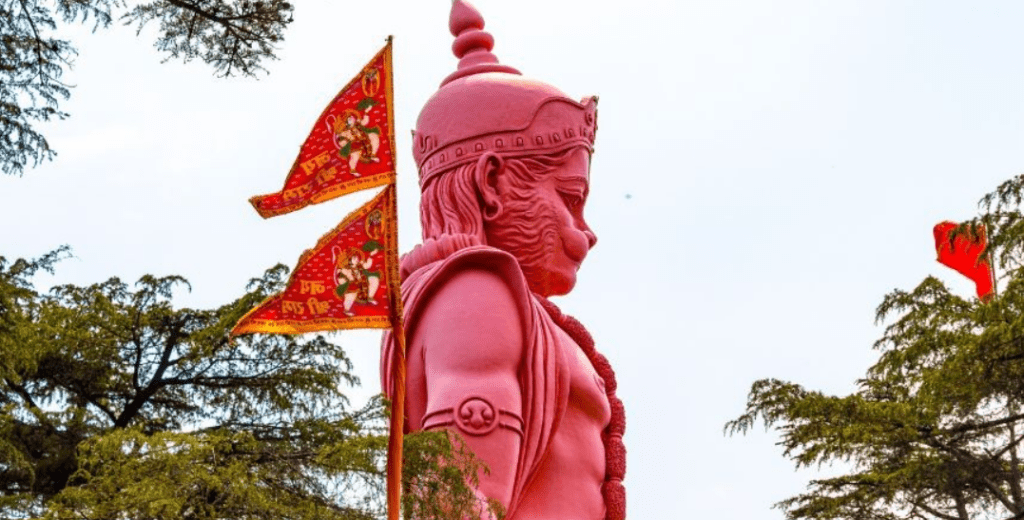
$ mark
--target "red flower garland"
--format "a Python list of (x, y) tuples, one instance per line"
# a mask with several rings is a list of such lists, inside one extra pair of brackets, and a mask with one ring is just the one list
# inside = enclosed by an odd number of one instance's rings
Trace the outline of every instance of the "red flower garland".
[(606, 508), (606, 520), (624, 520), (626, 495), (622, 481), (625, 475), (626, 463), (626, 450), (622, 439), (625, 429), (625, 415), (623, 403), (615, 395), (617, 384), (614, 372), (608, 360), (601, 354), (597, 352), (593, 338), (582, 324), (571, 316), (563, 314), (557, 306), (544, 298), (538, 297), (539, 301), (555, 323), (563, 329), (581, 348), (599, 375), (605, 382), (606, 395), (611, 406), (611, 416), (609, 425), (602, 434), (606, 457), (606, 474), (602, 492)]

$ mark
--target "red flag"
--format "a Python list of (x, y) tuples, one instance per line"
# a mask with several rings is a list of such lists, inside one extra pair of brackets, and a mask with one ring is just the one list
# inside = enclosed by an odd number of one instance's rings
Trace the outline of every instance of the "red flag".
[(393, 183), (395, 178), (395, 162), (391, 42), (390, 38), (385, 46), (335, 97), (323, 111), (303, 144), (280, 192), (253, 197), (249, 200), (262, 217), (267, 218), (297, 210), (311, 204), (322, 202), (356, 191)]
[(232, 331), (232, 335), (248, 333), (299, 333), (358, 328), (388, 328), (392, 327), (393, 310), (401, 312), (400, 299), (396, 298), (398, 279), (397, 230), (395, 191), (394, 185), (390, 185), (371, 201), (348, 216), (335, 228), (319, 239), (315, 247), (302, 253), (284, 291), (267, 299), (240, 319)]
[(946, 221), (935, 226), (933, 230), (936, 244), (937, 260), (941, 263), (959, 272), (975, 282), (977, 295), (983, 301), (987, 300), (994, 292), (994, 279), (989, 259), (981, 257), (987, 243), (984, 226), (978, 226), (970, 236), (962, 234), (953, 238), (952, 233), (959, 225), (955, 223)]
[[(267, 299), (240, 319), (230, 334), (258, 333), (301, 333), (356, 328), (392, 328), (404, 359), (405, 344), (397, 249), (397, 227), (391, 36), (387, 44), (335, 97), (323, 111), (303, 144), (280, 192), (251, 198), (254, 208), (266, 219), (363, 189), (387, 185), (373, 200), (345, 218), (338, 226), (319, 240), (315, 247), (303, 253), (284, 290)], [(387, 466), (387, 504), (389, 520), (399, 519), (402, 464), (405, 380), (404, 361), (396, 369), (397, 384), (392, 404)]]

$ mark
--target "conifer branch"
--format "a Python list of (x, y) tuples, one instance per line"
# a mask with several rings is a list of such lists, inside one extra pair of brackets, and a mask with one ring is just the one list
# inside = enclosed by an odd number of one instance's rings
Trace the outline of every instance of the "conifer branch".
[(833, 520), (837, 518), (932, 518), (942, 520), (965, 520), (973, 516), (988, 518), (1024, 518), (1024, 474), (1018, 450), (1024, 438), (1017, 430), (1024, 417), (1016, 405), (1024, 395), (1024, 271), (1020, 266), (1024, 252), (1024, 174), (1005, 182), (979, 202), (984, 214), (961, 225), (968, 230), (983, 222), (987, 228), (989, 250), (1001, 267), (999, 292), (985, 302), (955, 294), (935, 277), (927, 277), (911, 291), (898, 289), (885, 296), (875, 315), (886, 328), (875, 346), (880, 356), (851, 395), (829, 396), (786, 381), (767, 379), (754, 382), (742, 415), (724, 425), (726, 433), (745, 433), (758, 421), (779, 433), (783, 454), (801, 466), (846, 461), (856, 466), (859, 472), (809, 484), (808, 492), (778, 503), (792, 520)]
[(922, 502), (913, 502), (913, 506), (921, 509), (935, 517), (944, 520), (958, 520), (958, 518), (951, 515), (945, 514), (930, 507), (926, 504)]

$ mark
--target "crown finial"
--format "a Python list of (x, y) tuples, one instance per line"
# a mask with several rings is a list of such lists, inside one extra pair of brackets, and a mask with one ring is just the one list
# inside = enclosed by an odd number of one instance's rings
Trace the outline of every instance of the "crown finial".
[(490, 52), (494, 44), (494, 39), (492, 35), (484, 30), (485, 22), (478, 10), (465, 0), (454, 0), (449, 19), (449, 30), (456, 38), (452, 46), (453, 53), (460, 60), (456, 71), (450, 75), (442, 82), (442, 86), (456, 79), (474, 74), (485, 72), (503, 72), (517, 75), (522, 74), (516, 69), (499, 63), (497, 57)]

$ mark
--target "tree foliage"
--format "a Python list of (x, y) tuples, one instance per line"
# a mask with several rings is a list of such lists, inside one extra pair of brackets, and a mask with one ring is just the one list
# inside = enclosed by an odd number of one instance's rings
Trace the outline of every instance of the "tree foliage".
[[(63, 248), (34, 260), (0, 260), (0, 518), (162, 519), (263, 518), (296, 519), (370, 519), (382, 516), (387, 429), (385, 404), (378, 398), (360, 408), (351, 408), (342, 389), (358, 382), (341, 347), (321, 336), (252, 335), (229, 339), (229, 330), (243, 314), (283, 285), (287, 269), (279, 264), (251, 282), (247, 294), (213, 310), (172, 307), (173, 290), (189, 287), (184, 278), (144, 276), (133, 286), (115, 278), (88, 286), (62, 285), (42, 294), (33, 287), (33, 276), (69, 254)], [(456, 437), (434, 433), (410, 436), (406, 444), (406, 487), (424, 492), (406, 494), (406, 508), (424, 513), (419, 518), (471, 517), (481, 512), (471, 487), (481, 467)]]
[(728, 433), (746, 432), (759, 420), (780, 432), (784, 455), (801, 467), (843, 461), (853, 468), (848, 474), (812, 481), (805, 492), (775, 504), (791, 519), (927, 520), (1024, 519), (1024, 468), (1020, 460), (1024, 429), (1024, 311), (1024, 232), (1024, 175), (1007, 181), (980, 201), (981, 215), (959, 226), (957, 233), (967, 233), (980, 223), (988, 228), (989, 250), (997, 268), (1000, 292), (988, 303), (953, 295), (941, 281), (929, 276), (911, 291), (896, 290), (887, 295), (877, 309), (877, 321), (889, 322), (875, 346), (881, 357), (858, 382), (858, 391), (846, 396), (825, 395), (793, 383), (772, 379), (758, 380), (752, 386), (745, 413), (725, 426)]
[(284, 28), (292, 21), (293, 6), (285, 0), (159, 0), (131, 3), (126, 0), (0, 0), (0, 172), (21, 175), (28, 164), (35, 165), (56, 155), (35, 125), (39, 122), (65, 118), (67, 114), (59, 109), (59, 103), (70, 96), (70, 86), (62, 81), (63, 74), (72, 65), (76, 52), (73, 43), (59, 37), (62, 24), (91, 23), (94, 30), (109, 27), (115, 19), (140, 30), (149, 25), (157, 26), (158, 33), (155, 46), (169, 58), (189, 60), (198, 58), (211, 65), (219, 76), (245, 75), (252, 76), (263, 69), (263, 61), (275, 58), (275, 45), (282, 40)]

